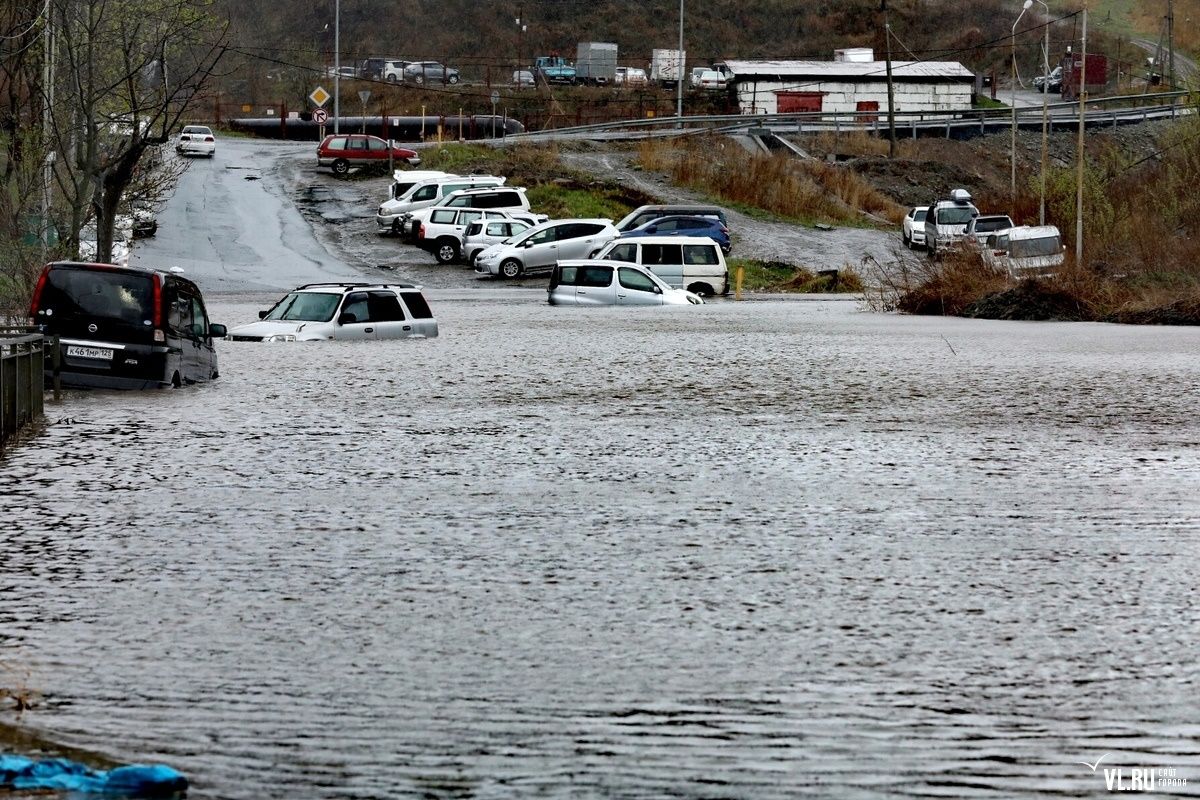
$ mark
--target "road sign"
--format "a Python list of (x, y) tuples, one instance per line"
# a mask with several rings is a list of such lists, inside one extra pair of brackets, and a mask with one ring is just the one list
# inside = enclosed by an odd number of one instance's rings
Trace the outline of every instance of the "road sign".
[(313, 111), (312, 117), (313, 121), (320, 125), (324, 125), (328, 120), (328, 113), (323, 108), (319, 108)]
[(359, 98), (361, 103), (364, 105), (368, 102), (371, 96), (371, 90), (360, 90), (358, 93)]
[(491, 94), (491, 102), (493, 106), (497, 105), (500, 99), (500, 95), (498, 91), (493, 90)]
[(322, 87), (318, 85), (308, 97), (317, 107), (322, 107), (331, 99), (331, 95)]

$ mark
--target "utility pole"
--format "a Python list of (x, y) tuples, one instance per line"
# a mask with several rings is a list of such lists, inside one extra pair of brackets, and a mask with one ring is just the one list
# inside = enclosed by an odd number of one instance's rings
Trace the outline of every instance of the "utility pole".
[(887, 4), (887, 0), (882, 0), (882, 7), (885, 17), (886, 60), (888, 104), (889, 146), (889, 159), (894, 159), (896, 155), (896, 139), (894, 105), (894, 91), (891, 50), (891, 39), (889, 10)]
[(1168, 0), (1167, 6), (1168, 10), (1167, 15), (1168, 47), (1169, 71), (1169, 91), (1175, 91), (1176, 87), (1175, 65), (1173, 39), (1173, 4), (1172, 0)]
[(50, 217), (54, 156), (54, 151), (50, 149), (51, 135), (51, 118), (53, 98), (53, 44), (51, 6), (51, 0), (45, 0), (44, 6), (43, 59), (43, 125), (42, 129), (43, 145), (43, 186), (40, 227), (40, 237), (44, 254), (50, 243)]
[(677, 79), (677, 127), (681, 129), (683, 124), (682, 117), (683, 77), (686, 62), (684, 56), (684, 0), (680, 0), (679, 19), (679, 39), (678, 48)]
[(1084, 170), (1084, 147), (1086, 83), (1087, 37), (1087, 6), (1085, 2), (1082, 11), (1082, 36), (1081, 59), (1079, 75), (1080, 84), (1079, 89), (1079, 114), (1077, 148), (1077, 185), (1076, 222), (1076, 245), (1075, 254), (1077, 267), (1082, 267), (1083, 243), (1083, 192)]
[[(1043, 59), (1044, 63), (1042, 92), (1043, 96), (1042, 109), (1042, 135), (1039, 214), (1039, 225), (1045, 225), (1045, 208), (1048, 150), (1048, 92), (1050, 69), (1048, 58), (1049, 48), (1050, 15), (1048, 6), (1044, 0), (1038, 0), (1046, 10), (1046, 19), (1044, 27)], [(1118, 65), (1119, 63), (1119, 49), (1118, 51)]]

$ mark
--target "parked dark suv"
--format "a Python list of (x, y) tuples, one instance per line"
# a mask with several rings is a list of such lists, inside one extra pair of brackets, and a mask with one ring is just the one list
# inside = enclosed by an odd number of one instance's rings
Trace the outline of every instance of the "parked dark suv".
[(720, 220), (721, 224), (728, 228), (728, 223), (724, 209), (719, 206), (687, 204), (670, 204), (668, 205), (645, 205), (637, 208), (616, 224), (617, 229), (623, 233), (631, 230), (660, 217), (671, 216), (711, 217)]
[[(213, 340), (227, 335), (226, 326), (209, 322), (199, 287), (176, 272), (88, 263), (58, 262), (46, 265), (37, 283), (30, 311), (34, 323), (46, 334), (60, 337), (62, 359), (60, 374), (64, 386), (133, 389), (176, 386), (217, 378), (218, 370)], [(46, 366), (48, 377), (53, 367), (49, 362)]]

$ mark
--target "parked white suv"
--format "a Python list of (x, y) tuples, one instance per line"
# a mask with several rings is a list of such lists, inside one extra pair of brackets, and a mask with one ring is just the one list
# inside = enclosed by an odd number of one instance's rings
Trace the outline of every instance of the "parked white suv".
[(401, 218), (404, 214), (434, 205), (442, 198), (456, 191), (476, 187), (503, 185), (507, 181), (505, 177), (491, 176), (450, 176), (427, 180), (415, 185), (398, 198), (386, 201), (379, 208), (377, 215), (377, 222), (379, 226), (396, 234), (401, 233)]
[(432, 207), (427, 220), (420, 224), (417, 245), (433, 254), (439, 263), (448, 264), (458, 260), (462, 252), (462, 243), (468, 226), (477, 222), (483, 223), (521, 221), (521, 231), (540, 222), (533, 214), (517, 210), (487, 209), (448, 207)]
[(549, 273), (557, 260), (587, 258), (620, 234), (610, 219), (571, 219), (547, 222), (530, 229), (506, 242), (496, 245), (480, 253), (475, 260), (476, 273), (511, 278), (536, 273)]
[(394, 170), (393, 175), (393, 181), (389, 188), (388, 200), (394, 200), (400, 198), (417, 184), (438, 179), (460, 177), (451, 173), (432, 170)]
[[(432, 206), (402, 215), (400, 228), (403, 235), (411, 231), (412, 238), (420, 247), (422, 235), (421, 227), (431, 216), (436, 209), (453, 208), (471, 208), (497, 210), (501, 209), (517, 212), (528, 212), (530, 208), (525, 189), (521, 187), (499, 186), (492, 186), (460, 190), (447, 196)], [(543, 216), (539, 221), (544, 221), (549, 218)]]
[(438, 336), (438, 325), (419, 287), (410, 284), (316, 283), (301, 286), (289, 293), (272, 307), (259, 313), (260, 321), (232, 328), (226, 338), (233, 341), (271, 342), (276, 341), (361, 340), (412, 338), (432, 338)]
[(465, 254), (467, 263), (473, 266), (478, 255), (490, 247), (522, 233), (534, 226), (521, 220), (514, 219), (487, 222), (479, 221), (471, 223), (465, 231), (460, 247), (460, 252)]

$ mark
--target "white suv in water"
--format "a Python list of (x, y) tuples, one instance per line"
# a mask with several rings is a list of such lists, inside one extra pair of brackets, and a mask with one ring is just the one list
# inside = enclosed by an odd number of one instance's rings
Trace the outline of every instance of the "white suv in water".
[(259, 313), (260, 321), (230, 329), (226, 338), (232, 341), (272, 342), (277, 341), (360, 340), (412, 338), (435, 338), (438, 334), (438, 325), (419, 287), (409, 284), (316, 283), (301, 286), (289, 293), (272, 307)]

